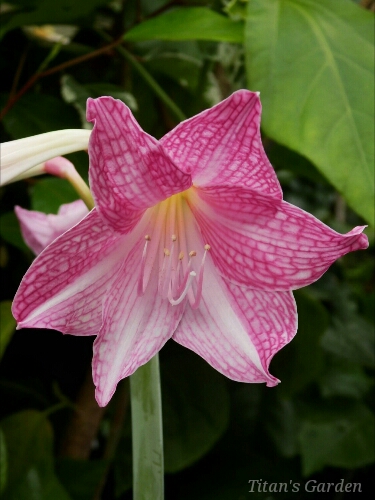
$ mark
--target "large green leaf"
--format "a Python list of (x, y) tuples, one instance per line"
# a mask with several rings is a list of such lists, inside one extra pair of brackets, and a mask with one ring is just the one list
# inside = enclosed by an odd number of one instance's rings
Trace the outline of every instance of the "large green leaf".
[(248, 14), (245, 37), (247, 73), (249, 89), (260, 91), (263, 105), (262, 125), (269, 136), (309, 158), (327, 178), (343, 195), (352, 208), (369, 222), (374, 224), (374, 99), (374, 44), (373, 15), (368, 11), (361, 9), (349, 0), (271, 0), (253, 0), (248, 3)]
[(8, 459), (8, 472), (6, 488), (4, 494), (8, 500), (70, 500), (69, 496), (56, 477), (53, 467), (53, 433), (50, 423), (40, 411), (26, 410), (2, 419), (1, 426), (4, 433)]
[(235, 22), (224, 16), (204, 7), (185, 7), (174, 9), (139, 24), (127, 32), (124, 38), (126, 40), (135, 41), (155, 39), (162, 40), (206, 40), (239, 43), (243, 43), (243, 23), (239, 22)]
[(301, 427), (299, 436), (302, 458), (303, 473), (307, 476), (327, 466), (350, 468), (360, 467), (372, 463), (375, 459), (374, 451), (375, 423), (374, 415), (361, 402), (350, 404), (343, 402), (343, 404), (330, 404), (325, 407), (317, 408), (313, 404), (306, 408), (306, 415)]

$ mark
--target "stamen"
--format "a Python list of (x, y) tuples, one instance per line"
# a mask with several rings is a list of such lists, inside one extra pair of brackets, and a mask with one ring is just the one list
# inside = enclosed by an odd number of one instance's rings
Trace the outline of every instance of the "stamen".
[(197, 294), (195, 298), (195, 300), (193, 304), (191, 304), (192, 309), (197, 309), (199, 306), (201, 300), (202, 294), (203, 277), (204, 265), (207, 253), (210, 249), (210, 245), (206, 244), (205, 246), (204, 244), (204, 255), (203, 255), (199, 271), (198, 279), (197, 284)]
[(192, 280), (196, 277), (196, 273), (193, 271), (191, 271), (188, 276), (188, 278), (185, 286), (184, 289), (181, 294), (177, 299), (173, 299), (172, 295), (171, 288), (169, 289), (168, 296), (169, 301), (173, 306), (177, 305), (181, 303), (185, 297), (192, 283)]
[(143, 287), (144, 276), (146, 257), (146, 255), (148, 244), (151, 240), (151, 238), (148, 234), (146, 235), (145, 236), (145, 243), (142, 255), (141, 262), (140, 274), (139, 276), (137, 288), (137, 292), (138, 296), (143, 296), (145, 291)]

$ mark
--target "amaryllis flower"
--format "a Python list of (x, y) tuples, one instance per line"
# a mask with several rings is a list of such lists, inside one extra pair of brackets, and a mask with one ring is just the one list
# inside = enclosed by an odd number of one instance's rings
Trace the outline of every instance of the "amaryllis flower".
[(58, 211), (57, 215), (53, 214), (46, 214), (41, 212), (26, 210), (16, 205), (15, 212), (20, 224), (22, 236), (29, 248), (37, 255), (46, 247), (59, 236), (79, 222), (88, 214), (88, 209), (82, 200), (78, 200), (68, 204), (61, 205)]
[(296, 305), (291, 290), (305, 286), (317, 280), (337, 258), (351, 251), (366, 248), (368, 243), (361, 226), (341, 236), (304, 211), (283, 201), (280, 185), (262, 147), (260, 135), (260, 103), (258, 94), (243, 90), (237, 92), (216, 106), (182, 123), (159, 141), (142, 131), (125, 104), (108, 97), (88, 101), (87, 119), (95, 124), (89, 141), (90, 183), (96, 206), (83, 220), (52, 243), (38, 256), (25, 276), (14, 300), (13, 311), (19, 327), (53, 328), (74, 335), (97, 335), (94, 345), (93, 370), (97, 401), (101, 405), (107, 404), (119, 380), (131, 374), (154, 355), (171, 338), (199, 354), (216, 369), (230, 378), (242, 382), (263, 382), (272, 387), (279, 381), (267, 371), (272, 356), (295, 336), (297, 325)]

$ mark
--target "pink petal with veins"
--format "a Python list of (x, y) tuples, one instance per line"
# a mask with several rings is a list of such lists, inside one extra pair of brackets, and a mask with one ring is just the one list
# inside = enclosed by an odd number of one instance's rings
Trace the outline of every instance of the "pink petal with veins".
[(112, 284), (103, 308), (103, 323), (94, 344), (93, 371), (93, 379), (96, 386), (96, 398), (100, 406), (105, 406), (112, 396), (119, 381), (130, 375), (140, 366), (144, 364), (156, 354), (173, 334), (183, 314), (184, 304), (173, 306), (157, 293), (158, 273), (155, 267), (144, 295), (140, 298), (137, 294), (137, 282), (139, 278), (139, 257), (142, 252), (142, 244), (134, 247)]
[(273, 168), (266, 155), (261, 141), (260, 128), (261, 104), (258, 94), (245, 90), (239, 90), (226, 99), (215, 106), (183, 122), (161, 139), (161, 143), (172, 159), (186, 172), (191, 173), (195, 186), (207, 186), (224, 184), (242, 186), (254, 191), (264, 194), (279, 200), (283, 199), (280, 185)]
[(257, 383), (264, 382), (269, 386), (275, 386), (279, 381), (268, 373), (268, 367), (272, 356), (292, 339), (297, 329), (297, 316), (295, 302), (291, 292), (270, 292), (239, 287), (223, 280), (216, 272), (213, 262), (209, 259), (206, 266), (203, 284), (202, 300), (199, 309), (195, 310), (187, 307), (181, 322), (173, 336), (174, 340), (195, 352), (202, 357), (212, 366), (227, 377), (237, 381)]
[(219, 272), (226, 278), (238, 284), (257, 289), (276, 291), (283, 291), (297, 289), (310, 284), (315, 281), (340, 257), (349, 252), (368, 247), (368, 238), (362, 232), (366, 226), (357, 227), (348, 233), (343, 235), (331, 229), (310, 214), (286, 202), (282, 202), (273, 215), (268, 206), (264, 211), (250, 203), (241, 204), (246, 200), (239, 197), (235, 201), (239, 216), (233, 218), (230, 206), (223, 206), (219, 212), (216, 205), (211, 203), (212, 191), (208, 199), (204, 189), (192, 189), (188, 202), (202, 232), (204, 238), (211, 246), (211, 254)]
[(67, 333), (78, 335), (93, 335), (98, 333), (102, 322), (102, 303), (113, 279), (135, 243), (141, 238), (143, 239), (147, 220), (142, 221), (134, 232), (126, 237), (126, 242), (101, 220), (95, 208), (80, 223), (51, 243), (35, 260), (23, 279), (15, 297), (12, 310), (14, 316), (18, 322), (18, 328), (26, 327), (51, 328)]
[(97, 99), (88, 99), (87, 106), (87, 119), (95, 124), (89, 141), (90, 171), (90, 185), (99, 212), (114, 229), (123, 233), (130, 231), (137, 223), (146, 209), (171, 196), (187, 189), (192, 185), (191, 176), (180, 170), (168, 156), (159, 142), (142, 130), (125, 104), (110, 97), (104, 97)]
[(88, 209), (82, 200), (63, 205), (60, 207), (57, 215), (51, 214), (45, 214), (41, 212), (26, 210), (18, 206), (15, 207), (15, 212), (20, 224), (22, 235), (26, 243), (33, 252), (37, 255), (47, 246), (59, 236), (72, 227), (85, 217), (88, 213)]

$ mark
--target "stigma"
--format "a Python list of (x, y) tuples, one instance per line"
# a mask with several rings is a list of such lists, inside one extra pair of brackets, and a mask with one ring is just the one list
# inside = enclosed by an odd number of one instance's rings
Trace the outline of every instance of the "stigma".
[[(202, 297), (202, 292), (204, 269), (207, 253), (211, 248), (209, 244), (203, 245), (203, 255), (199, 264), (195, 262), (197, 254), (197, 250), (190, 250), (186, 259), (185, 252), (180, 248), (177, 236), (173, 233), (170, 239), (170, 245), (162, 246), (162, 259), (159, 263), (158, 282), (157, 292), (173, 306), (181, 304), (187, 296), (193, 310), (198, 308)], [(138, 296), (142, 296), (145, 292), (144, 279), (146, 262), (149, 245), (151, 241), (151, 237), (147, 234), (145, 240), (140, 263), (140, 273), (138, 281), (137, 290)], [(155, 259), (154, 265), (158, 264), (157, 259)]]

